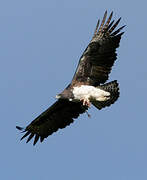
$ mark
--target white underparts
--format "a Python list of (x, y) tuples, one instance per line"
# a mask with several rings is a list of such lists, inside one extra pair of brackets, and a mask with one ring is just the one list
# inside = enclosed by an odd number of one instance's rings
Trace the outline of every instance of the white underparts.
[(94, 100), (95, 101), (105, 101), (109, 99), (110, 93), (98, 88), (94, 87), (95, 86), (81, 85), (82, 86), (77, 87), (79, 86), (73, 88), (74, 99), (77, 100), (83, 100), (83, 106), (85, 101), (85, 106), (87, 102), (90, 103), (90, 101)]

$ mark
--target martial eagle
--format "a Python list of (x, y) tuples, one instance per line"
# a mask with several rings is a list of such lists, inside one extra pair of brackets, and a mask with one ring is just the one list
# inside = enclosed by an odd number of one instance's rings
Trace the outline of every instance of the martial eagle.
[(99, 27), (100, 20), (98, 20), (94, 34), (91, 41), (82, 55), (75, 73), (71, 82), (61, 93), (56, 96), (57, 100), (54, 104), (45, 111), (34, 120), (25, 128), (17, 126), (15, 127), (25, 133), (21, 140), (27, 136), (28, 136), (27, 143), (34, 137), (34, 146), (40, 138), (40, 142), (41, 142), (50, 135), (60, 129), (64, 128), (69, 125), (81, 114), (87, 111), (91, 103), (99, 110), (114, 103), (118, 99), (119, 95), (119, 86), (116, 80), (108, 83), (104, 84), (108, 79), (111, 69), (117, 57), (116, 50), (119, 46), (119, 44), (121, 37), (124, 32), (119, 32), (125, 27), (123, 26), (117, 29), (116, 28), (119, 23), (121, 18), (120, 18), (115, 22), (111, 21), (113, 13), (112, 11), (106, 22), (107, 10), (104, 14), (103, 19)]

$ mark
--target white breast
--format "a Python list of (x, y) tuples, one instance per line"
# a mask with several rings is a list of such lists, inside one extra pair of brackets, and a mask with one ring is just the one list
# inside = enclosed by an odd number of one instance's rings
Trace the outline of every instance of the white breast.
[(110, 93), (100, 89), (93, 86), (83, 85), (79, 86), (78, 88), (78, 86), (73, 88), (73, 91), (74, 97), (76, 100), (87, 99), (94, 99), (99, 101), (103, 101), (106, 100), (106, 96), (109, 96), (110, 94)]

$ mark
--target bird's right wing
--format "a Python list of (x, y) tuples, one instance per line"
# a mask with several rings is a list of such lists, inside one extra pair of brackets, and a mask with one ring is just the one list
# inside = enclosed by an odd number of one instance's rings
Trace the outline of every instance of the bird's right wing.
[(66, 100), (60, 100), (60, 99), (53, 104), (53, 105), (40, 115), (34, 120), (24, 129), (18, 126), (15, 127), (18, 129), (23, 131), (21, 132), (25, 132), (24, 136), (21, 139), (21, 140), (27, 136), (29, 136), (27, 140), (28, 143), (35, 135), (34, 141), (34, 145), (36, 144), (39, 139), (39, 137), (41, 142), (50, 135), (54, 132), (56, 132), (60, 127), (60, 129), (64, 128), (69, 125), (74, 121), (73, 119), (78, 117), (80, 114), (84, 113), (87, 109), (87, 107), (82, 105), (80, 102), (73, 102)]

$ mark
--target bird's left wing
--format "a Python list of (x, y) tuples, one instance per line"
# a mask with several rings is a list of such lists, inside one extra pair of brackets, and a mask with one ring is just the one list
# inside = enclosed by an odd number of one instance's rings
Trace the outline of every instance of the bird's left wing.
[(41, 142), (50, 135), (54, 132), (56, 132), (60, 127), (60, 129), (64, 128), (72, 123), (74, 118), (77, 118), (78, 116), (86, 111), (87, 107), (82, 105), (80, 102), (73, 102), (66, 100), (58, 100), (50, 107), (44, 112), (40, 115), (34, 120), (24, 129), (18, 126), (15, 127), (18, 129), (23, 131), (21, 132), (25, 132), (24, 136), (21, 139), (21, 140), (26, 137), (28, 136), (28, 138), (26, 142), (29, 142), (34, 136), (34, 142), (33, 144), (35, 145), (39, 139), (39, 137)]
[(119, 23), (121, 18), (119, 18), (116, 22), (112, 21), (111, 21), (113, 13), (113, 11), (110, 15), (107, 21), (106, 20), (107, 15), (107, 11), (106, 11), (100, 26), (99, 25), (99, 19), (93, 36), (93, 37), (91, 41), (81, 57), (76, 71), (74, 76), (72, 80), (72, 85), (76, 84), (79, 82), (90, 85), (97, 86), (103, 83), (107, 80), (112, 67), (117, 57), (116, 50), (119, 46), (119, 43), (123, 32), (119, 32), (123, 29), (124, 26), (121, 27), (115, 30), (115, 29)]

